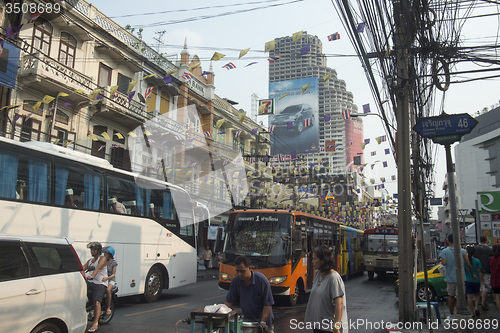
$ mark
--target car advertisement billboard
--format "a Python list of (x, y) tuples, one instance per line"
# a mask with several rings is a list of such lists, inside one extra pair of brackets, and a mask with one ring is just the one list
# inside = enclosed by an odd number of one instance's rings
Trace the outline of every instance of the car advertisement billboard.
[(275, 82), (271, 82), (269, 86), (269, 98), (275, 100), (275, 114), (269, 117), (270, 138), (272, 142), (271, 151), (271, 155), (283, 154), (284, 155), (289, 155), (293, 152), (297, 154), (315, 153), (319, 151), (319, 116), (318, 108), (319, 104), (318, 93), (318, 78), (315, 77)]

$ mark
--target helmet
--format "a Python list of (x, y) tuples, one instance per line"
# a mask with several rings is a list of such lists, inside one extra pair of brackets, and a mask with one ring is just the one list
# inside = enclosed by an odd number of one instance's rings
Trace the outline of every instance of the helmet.
[(98, 251), (98, 252), (102, 252), (102, 247), (101, 243), (97, 242), (91, 242), (87, 244), (87, 248), (92, 249), (90, 250), (94, 249)]
[(104, 247), (102, 251), (106, 254), (107, 253), (109, 253), (112, 259), (113, 258), (114, 258), (115, 253), (115, 249), (113, 247), (109, 246), (105, 247)]

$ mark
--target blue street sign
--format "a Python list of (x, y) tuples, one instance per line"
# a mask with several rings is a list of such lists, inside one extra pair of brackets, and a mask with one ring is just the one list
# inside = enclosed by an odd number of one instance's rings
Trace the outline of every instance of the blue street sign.
[(477, 124), (478, 122), (467, 113), (451, 115), (444, 114), (436, 117), (426, 117), (421, 119), (412, 129), (422, 136), (430, 138), (438, 136), (455, 135), (464, 135), (470, 133)]

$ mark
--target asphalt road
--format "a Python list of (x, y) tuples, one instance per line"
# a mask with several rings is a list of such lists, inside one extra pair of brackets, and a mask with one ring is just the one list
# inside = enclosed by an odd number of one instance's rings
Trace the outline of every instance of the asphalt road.
[[(101, 325), (98, 332), (114, 333), (137, 332), (159, 333), (161, 332), (174, 333), (176, 321), (189, 317), (191, 312), (210, 304), (223, 303), (227, 291), (218, 289), (217, 280), (205, 280), (183, 288), (171, 290), (165, 290), (160, 301), (153, 303), (142, 303), (139, 297), (130, 297), (120, 298), (120, 304), (112, 321), (107, 325)], [(382, 322), (397, 321), (398, 315), (397, 299), (393, 288), (396, 277), (388, 275), (384, 279), (376, 276), (374, 281), (369, 281), (366, 274), (364, 276), (356, 277), (345, 282), (348, 315), (351, 322), (359, 323), (352, 332), (373, 332), (380, 333), (385, 331), (369, 324), (377, 325)], [(303, 320), (307, 304), (303, 303), (294, 307), (282, 306), (273, 307), (276, 316), (275, 327), (275, 332), (294, 332), (301, 333), (310, 331), (298, 329), (293, 323)], [(190, 326), (184, 323), (179, 323), (178, 332), (183, 333), (190, 332)]]

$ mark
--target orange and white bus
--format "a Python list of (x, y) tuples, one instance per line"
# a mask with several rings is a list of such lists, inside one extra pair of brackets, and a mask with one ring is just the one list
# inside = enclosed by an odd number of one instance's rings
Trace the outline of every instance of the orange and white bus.
[[(250, 258), (253, 270), (263, 274), (268, 278), (274, 296), (282, 297), (291, 305), (295, 305), (311, 288), (314, 275), (311, 258), (313, 247), (321, 245), (326, 245), (332, 248), (336, 259), (337, 271), (342, 272), (341, 261), (342, 249), (340, 231), (341, 226), (339, 222), (305, 213), (285, 210), (265, 210), (249, 209), (245, 210), (238, 210), (231, 212), (226, 230), (226, 236), (223, 254), (220, 265), (219, 286), (224, 289), (228, 290), (232, 279), (236, 274), (234, 263), (235, 258), (241, 254)], [(353, 242), (345, 242), (350, 246)]]

